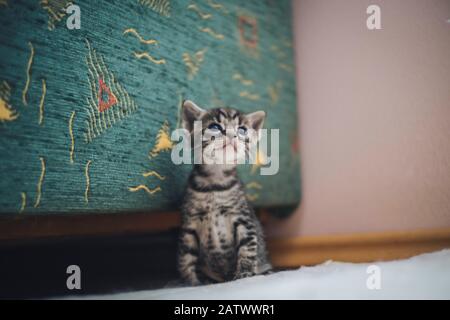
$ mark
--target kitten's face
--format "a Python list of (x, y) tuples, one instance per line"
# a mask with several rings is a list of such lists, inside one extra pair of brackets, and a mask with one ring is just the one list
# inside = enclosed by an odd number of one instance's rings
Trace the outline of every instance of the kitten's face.
[[(201, 144), (193, 148), (202, 147), (202, 162), (208, 164), (234, 164), (243, 163), (248, 156), (252, 145), (255, 145), (259, 138), (259, 133), (264, 121), (265, 115), (264, 111), (259, 111), (249, 114), (244, 114), (235, 109), (229, 108), (219, 108), (208, 110), (204, 110), (199, 107), (189, 100), (183, 103), (182, 121), (183, 127), (192, 134), (201, 134)], [(194, 126), (194, 121), (201, 121), (201, 126)]]

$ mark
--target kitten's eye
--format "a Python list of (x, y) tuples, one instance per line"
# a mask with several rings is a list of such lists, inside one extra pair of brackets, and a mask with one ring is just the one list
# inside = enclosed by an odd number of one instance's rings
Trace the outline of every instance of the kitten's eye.
[(247, 128), (243, 127), (239, 127), (238, 130), (238, 135), (242, 137), (245, 137), (247, 134)]
[(221, 133), (223, 130), (223, 129), (220, 125), (216, 123), (213, 123), (208, 126), (208, 129), (216, 133), (220, 131)]

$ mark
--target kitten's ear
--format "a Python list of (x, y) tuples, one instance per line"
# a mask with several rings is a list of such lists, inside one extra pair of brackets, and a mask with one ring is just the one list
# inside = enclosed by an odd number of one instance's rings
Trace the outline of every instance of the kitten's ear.
[(189, 100), (185, 100), (183, 103), (182, 108), (182, 127), (190, 132), (193, 130), (194, 125), (194, 121), (199, 120), (200, 120), (202, 116), (206, 113), (206, 111), (198, 106), (193, 102)]
[(267, 114), (263, 111), (257, 111), (246, 115), (248, 122), (252, 129), (258, 132), (259, 132), (260, 129), (262, 129), (266, 115)]

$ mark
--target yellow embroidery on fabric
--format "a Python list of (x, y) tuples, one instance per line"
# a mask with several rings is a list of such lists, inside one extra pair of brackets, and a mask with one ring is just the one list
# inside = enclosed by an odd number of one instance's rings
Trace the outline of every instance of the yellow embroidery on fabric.
[(22, 213), (24, 210), (26, 206), (26, 194), (25, 192), (21, 192), (21, 206), (19, 210), (19, 213)]
[(258, 199), (259, 198), (259, 194), (247, 194), (246, 196), (248, 200), (252, 202)]
[(108, 123), (108, 127), (112, 127), (111, 117), (110, 112), (106, 112), (106, 118)]
[(272, 44), (271, 49), (278, 57), (278, 58), (282, 58), (282, 59), (286, 58), (286, 52), (285, 52), (277, 46)]
[(69, 133), (71, 141), (70, 152), (70, 162), (73, 163), (74, 149), (75, 144), (73, 132), (73, 121), (76, 113), (74, 110), (71, 114), (69, 121)]
[(44, 179), (46, 170), (45, 159), (42, 157), (40, 157), (41, 165), (41, 173), (37, 186), (37, 195), (34, 206), (36, 208), (38, 207), (40, 203), (42, 190), (42, 186)]
[(220, 10), (224, 12), (224, 13), (228, 13), (227, 9), (221, 4), (214, 2), (212, 0), (208, 0), (206, 1), (209, 6), (216, 10)]
[(1, 122), (10, 121), (16, 120), (18, 118), (19, 114), (17, 111), (13, 110), (9, 103), (11, 93), (11, 89), (9, 85), (6, 81), (3, 81), (0, 85), (0, 120)]
[(65, 0), (40, 0), (40, 4), (45, 11), (47, 11), (48, 17), (48, 28), (49, 30), (53, 30), (55, 29), (55, 25), (61, 21), (66, 15), (66, 9), (70, 4), (71, 6), (72, 2)]
[[(255, 189), (260, 190), (263, 188), (262, 185), (257, 182), (253, 181), (249, 183), (246, 186), (247, 189)], [(259, 193), (251, 193), (253, 194), (248, 194), (246, 195), (248, 200), (250, 201), (254, 201), (259, 198)]]
[(239, 73), (235, 73), (232, 78), (241, 82), (241, 84), (246, 85), (244, 86), (249, 86), (254, 84), (253, 80), (245, 79), (243, 75)]
[(205, 54), (207, 50), (207, 48), (198, 51), (191, 56), (189, 53), (183, 53), (182, 57), (185, 64), (187, 68), (188, 78), (191, 81), (198, 72), (200, 68), (200, 66), (204, 59)]
[(212, 18), (212, 14), (203, 13), (195, 4), (190, 4), (187, 8), (197, 13), (201, 19), (206, 20)]
[(262, 185), (257, 182), (254, 181), (249, 183), (246, 186), (246, 188), (251, 189), (257, 189), (261, 190), (262, 189)]
[(251, 170), (251, 174), (254, 174), (258, 168), (267, 163), (267, 158), (265, 154), (259, 149), (256, 156), (255, 162), (252, 166)]
[(253, 94), (247, 91), (244, 91), (240, 92), (239, 96), (247, 99), (255, 101), (260, 99), (260, 96), (257, 94)]
[[(92, 105), (92, 100), (94, 99), (93, 94), (96, 90), (95, 86), (92, 82), (89, 76), (88, 79), (91, 89), (91, 100), (87, 99), (87, 104), (89, 108), (87, 111), (88, 111), (89, 120), (88, 127), (88, 134), (90, 138), (89, 142), (98, 135), (100, 134), (100, 133), (97, 127), (96, 114), (97, 107)], [(91, 70), (90, 73), (93, 78), (92, 72)]]
[(42, 79), (42, 95), (40, 100), (39, 109), (39, 125), (42, 125), (44, 116), (44, 102), (46, 94), (46, 83), (45, 79)]
[(140, 52), (142, 53), (136, 52), (134, 52), (135, 57), (139, 59), (145, 58), (153, 63), (158, 65), (161, 64), (166, 64), (166, 60), (164, 59), (156, 59), (152, 57), (149, 53), (145, 52)]
[(2, 83), (0, 85), (0, 93), (1, 97), (5, 99), (5, 100), (9, 100), (11, 93), (11, 88), (7, 82), (8, 81), (2, 81)]
[(165, 180), (165, 177), (160, 175), (159, 173), (153, 170), (148, 172), (143, 173), (143, 176), (146, 177), (154, 176), (158, 178), (160, 180)]
[(156, 157), (160, 152), (164, 151), (168, 151), (172, 149), (173, 147), (173, 143), (170, 138), (170, 130), (168, 121), (166, 120), (158, 132), (156, 139), (156, 143), (155, 145), (149, 153), (149, 157), (150, 159)]
[(138, 33), (136, 29), (132, 28), (128, 28), (130, 29), (126, 29), (123, 33), (123, 35), (130, 33), (137, 37), (141, 43), (151, 45), (149, 44), (153, 44), (157, 45), (158, 43), (158, 41), (153, 39), (150, 39), (146, 40)]
[(282, 89), (282, 83), (281, 81), (277, 81), (277, 83), (273, 85), (269, 85), (267, 88), (268, 93), (271, 99), (272, 105), (274, 105), (278, 102), (279, 98), (280, 92)]
[(224, 39), (224, 35), (216, 32), (211, 29), (212, 28), (206, 27), (199, 27), (199, 30), (202, 32), (206, 33), (219, 40), (223, 40)]
[(140, 190), (144, 190), (146, 192), (150, 195), (152, 195), (157, 192), (160, 192), (162, 190), (159, 186), (153, 189), (149, 189), (146, 185), (142, 185), (142, 184), (135, 187), (130, 187), (128, 188), (130, 192), (136, 192)]
[(170, 1), (168, 0), (139, 0), (138, 2), (142, 5), (148, 7), (154, 11), (164, 16), (169, 17), (170, 17)]
[[(233, 74), (232, 78), (235, 80), (239, 81), (243, 86), (253, 86), (254, 84), (253, 80), (248, 79), (244, 78), (244, 77), (241, 73), (237, 72), (238, 73)], [(239, 96), (245, 98), (249, 100), (256, 101), (260, 99), (260, 97), (258, 94), (249, 92), (250, 91), (244, 90), (239, 93)]]
[(30, 56), (27, 64), (26, 73), (26, 81), (25, 86), (22, 93), (22, 100), (24, 105), (27, 105), (27, 94), (29, 87), (31, 79), (31, 67), (33, 62), (34, 54), (34, 48), (31, 42), (28, 42), (28, 44), (30, 48)]
[(283, 63), (279, 63), (279, 67), (284, 70), (290, 73), (292, 73), (294, 71), (294, 67), (290, 65)]
[(90, 123), (90, 129), (92, 132), (93, 138), (100, 134), (99, 130), (97, 127), (96, 113), (98, 113), (98, 109), (96, 103), (98, 100), (98, 93), (95, 85), (93, 81), (100, 77), (93, 74), (96, 73), (95, 67), (90, 56), (90, 51), (85, 63), (88, 65), (88, 80), (90, 88), (90, 98), (87, 98), (88, 112)]
[(10, 106), (7, 103), (7, 102), (0, 98), (0, 121), (12, 121), (17, 119), (19, 115), (16, 111), (12, 110)]
[[(95, 86), (95, 79), (100, 79), (100, 75), (97, 72), (96, 67), (94, 64), (92, 56), (94, 51), (93, 52), (88, 42), (89, 49), (89, 53), (87, 59), (86, 57), (86, 62), (88, 66), (89, 73), (88, 80), (89, 80), (91, 87), (91, 96), (88, 100), (88, 105), (91, 111), (91, 114), (93, 118), (93, 124), (98, 136), (102, 131), (100, 119), (100, 115), (97, 104), (98, 98), (98, 92)], [(92, 79), (89, 77), (92, 76)]]
[(85, 168), (86, 186), (84, 196), (85, 201), (87, 204), (89, 200), (88, 198), (90, 187), (90, 182), (89, 169), (91, 162), (91, 160), (88, 160), (88, 161)]
[[(149, 52), (135, 52), (137, 51), (133, 52), (133, 53), (136, 58), (140, 59), (144, 58), (148, 60), (153, 63), (157, 64), (157, 65), (166, 63), (166, 59), (157, 59), (152, 56), (151, 56)], [(149, 45), (153, 44), (158, 45), (158, 41), (153, 39), (145, 40), (134, 28), (130, 28), (125, 30), (123, 34), (125, 35), (129, 33), (130, 33), (136, 36), (142, 44), (143, 43)]]

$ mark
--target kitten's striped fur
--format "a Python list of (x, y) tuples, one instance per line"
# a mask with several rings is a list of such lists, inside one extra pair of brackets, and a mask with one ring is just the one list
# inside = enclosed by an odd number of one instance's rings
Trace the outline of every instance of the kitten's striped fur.
[[(269, 272), (271, 268), (267, 255), (261, 226), (251, 206), (246, 199), (244, 188), (237, 174), (236, 165), (232, 164), (196, 164), (189, 178), (187, 188), (182, 207), (183, 214), (179, 245), (178, 268), (183, 280), (192, 285), (197, 285), (206, 283), (227, 281)], [(197, 120), (202, 120), (202, 132), (213, 123), (217, 123), (223, 128), (226, 135), (234, 129), (244, 126), (258, 130), (262, 127), (265, 114), (261, 112), (245, 115), (234, 109), (222, 108), (205, 111), (189, 101), (183, 103), (183, 126), (191, 133), (193, 128), (192, 121)], [(249, 143), (248, 139), (241, 139), (240, 143)], [(230, 137), (237, 139), (235, 131)]]

